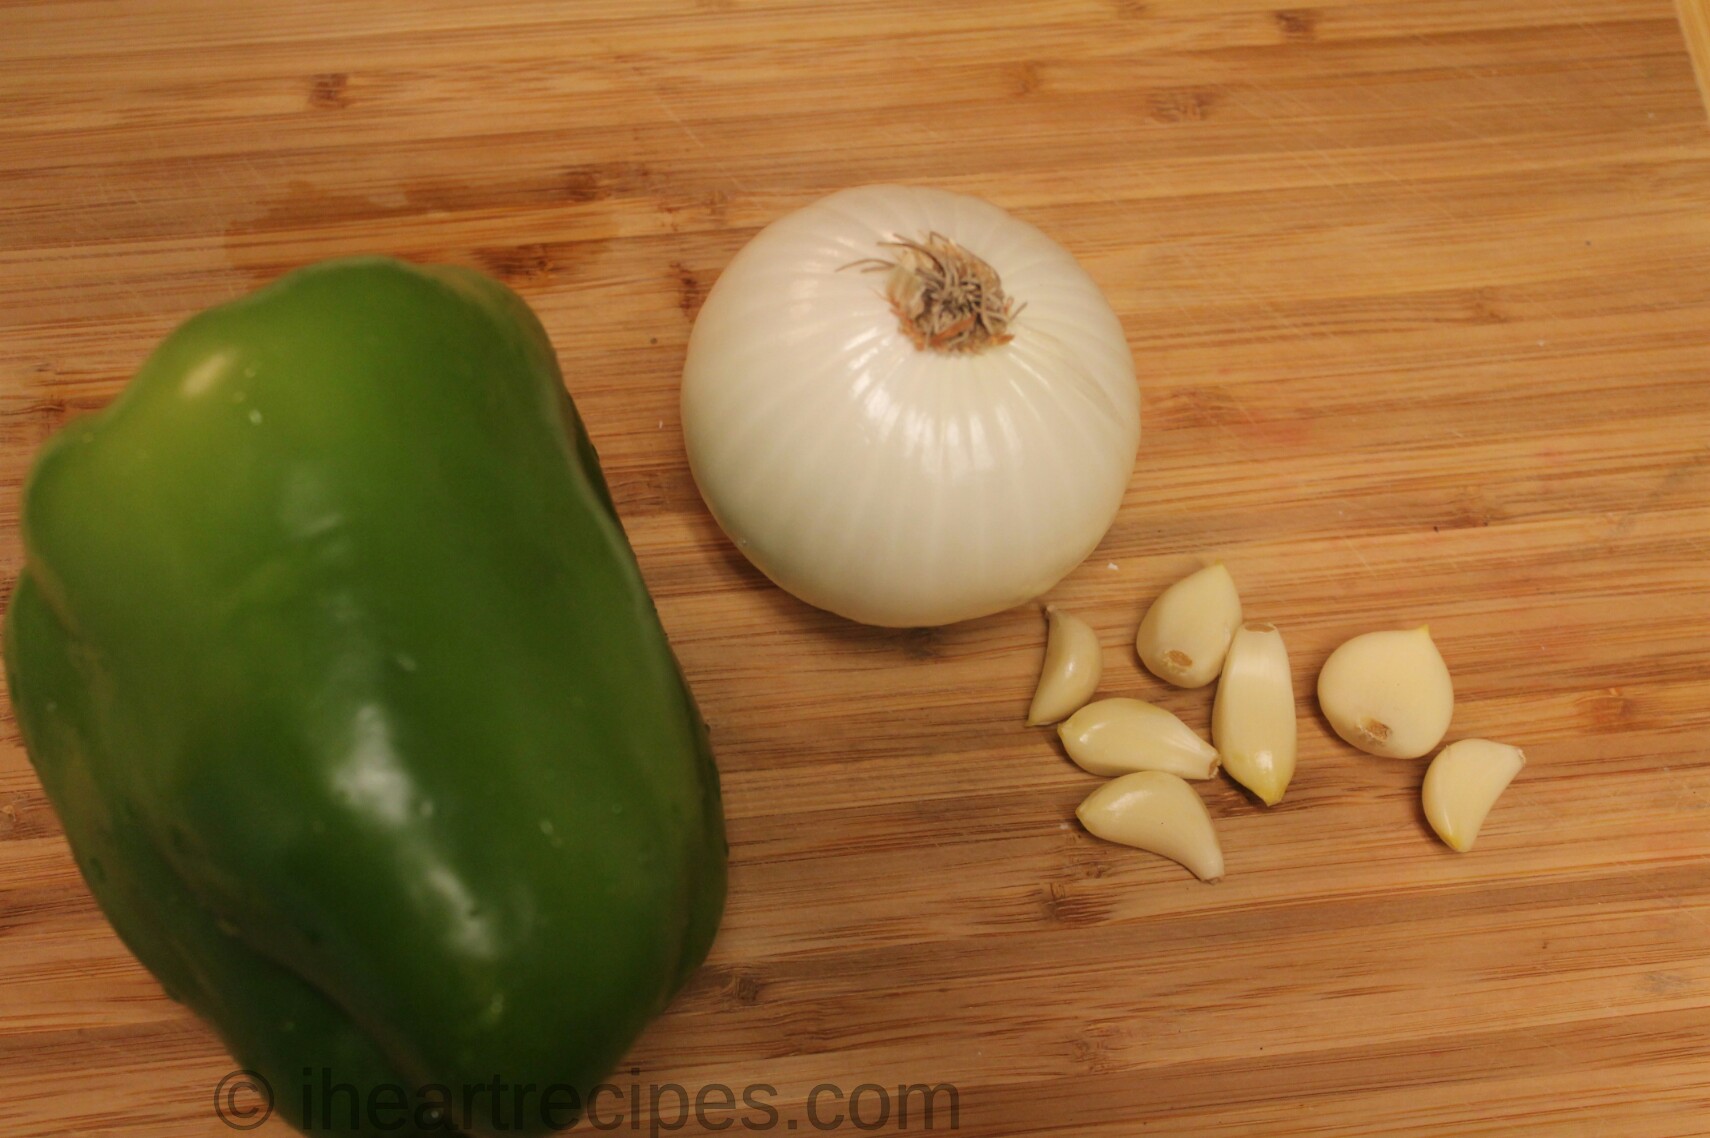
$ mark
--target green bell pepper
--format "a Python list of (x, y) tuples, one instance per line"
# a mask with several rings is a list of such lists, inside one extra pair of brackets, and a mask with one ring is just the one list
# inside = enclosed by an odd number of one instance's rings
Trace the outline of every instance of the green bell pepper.
[(362, 257), (316, 265), (190, 320), (169, 337), (107, 410), (69, 423), (42, 451), (25, 486), (25, 564), (5, 616), (5, 667), (22, 736), (91, 891), (121, 937), (170, 992), (212, 1023), (238, 1061), (269, 1079), (280, 1114), (314, 1132), (532, 1134), (563, 1126), (707, 954), (723, 909), (726, 851), (717, 776), (705, 730), (663, 632), (542, 326), (517, 295), (472, 270)]

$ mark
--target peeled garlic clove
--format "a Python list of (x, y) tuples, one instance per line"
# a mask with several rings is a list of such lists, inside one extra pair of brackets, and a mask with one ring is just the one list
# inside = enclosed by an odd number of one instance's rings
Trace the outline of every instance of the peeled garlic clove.
[(1288, 657), (1280, 632), (1269, 623), (1253, 622), (1239, 627), (1231, 641), (1215, 697), (1212, 720), (1212, 738), (1222, 757), (1225, 771), (1269, 806), (1281, 801), (1296, 768), (1297, 724)]
[(1423, 782), (1422, 799), (1425, 814), (1432, 828), (1444, 842), (1459, 853), (1471, 850), (1489, 810), (1526, 763), (1525, 754), (1518, 748), (1482, 739), (1463, 739), (1444, 747), (1431, 762)]
[(1151, 605), (1142, 621), (1135, 641), (1140, 660), (1156, 677), (1183, 688), (1199, 688), (1215, 679), (1223, 667), (1230, 641), (1242, 618), (1241, 604), (1233, 580), (1221, 561), (1172, 584)]
[(1054, 723), (1067, 717), (1087, 702), (1095, 691), (1102, 672), (1102, 655), (1095, 631), (1082, 620), (1052, 606), (1047, 608), (1048, 636), (1044, 664), (1026, 719), (1027, 725), (1032, 726)]
[(1212, 778), (1220, 767), (1219, 753), (1170, 711), (1133, 698), (1109, 698), (1086, 705), (1057, 728), (1070, 759), (1094, 775), (1113, 776), (1140, 770), (1158, 770), (1188, 779)]
[(1339, 737), (1362, 751), (1383, 757), (1412, 758), (1423, 756), (1439, 744), (1447, 732), (1453, 713), (1453, 688), (1449, 672), (1425, 625), (1408, 631), (1377, 631), (1356, 636), (1335, 649), (1322, 668), (1317, 687), (1320, 706)]
[(1208, 811), (1192, 787), (1177, 776), (1159, 771), (1138, 771), (1121, 776), (1096, 789), (1077, 809), (1077, 816), (1089, 833), (1099, 838), (1156, 853), (1182, 864), (1202, 880), (1213, 881), (1222, 877), (1225, 861)]

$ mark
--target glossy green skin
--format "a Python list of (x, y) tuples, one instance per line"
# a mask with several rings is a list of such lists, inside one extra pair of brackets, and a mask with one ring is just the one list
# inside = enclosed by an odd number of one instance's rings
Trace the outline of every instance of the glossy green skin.
[[(70, 424), (39, 455), (23, 503), (26, 559), (4, 626), (7, 679), (26, 745), (93, 893), (123, 939), (169, 991), (214, 1024), (239, 1062), (270, 1079), (278, 1111), (299, 1127), (307, 1081), (316, 1132), (350, 1133), (347, 1097), (334, 1104), (331, 1131), (319, 1113), (323, 1075), (355, 1087), (443, 1085), (474, 1133), (536, 1134), (575, 1115), (541, 1116), (540, 1096), (555, 1083), (587, 1096), (707, 953), (723, 908), (726, 852), (716, 770), (706, 739), (538, 320), (510, 290), (472, 271), (365, 258), (319, 264), (190, 321), (168, 338), (108, 410)], [(388, 1134), (447, 1131), (419, 1104), (380, 1116)]]

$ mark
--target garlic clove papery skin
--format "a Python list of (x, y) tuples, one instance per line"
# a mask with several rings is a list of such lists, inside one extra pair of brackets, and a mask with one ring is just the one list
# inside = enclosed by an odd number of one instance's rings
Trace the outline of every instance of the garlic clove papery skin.
[(1098, 685), (1102, 672), (1102, 652), (1095, 631), (1084, 621), (1052, 605), (1046, 611), (1048, 626), (1047, 645), (1041, 673), (1027, 714), (1026, 725), (1031, 726), (1050, 724), (1069, 716), (1090, 700)]
[(1527, 758), (1519, 748), (1482, 739), (1463, 739), (1444, 747), (1429, 765), (1422, 788), (1422, 803), (1429, 825), (1446, 844), (1458, 852), (1470, 852), (1493, 805), (1524, 766)]
[(1088, 832), (1102, 839), (1155, 853), (1178, 862), (1203, 881), (1216, 881), (1224, 875), (1224, 857), (1209, 813), (1193, 787), (1175, 775), (1157, 771), (1136, 771), (1112, 780), (1091, 793), (1077, 809), (1077, 817)]
[(1229, 644), (1242, 619), (1241, 603), (1233, 579), (1221, 561), (1173, 583), (1149, 606), (1136, 635), (1136, 650), (1143, 664), (1157, 677), (1179, 687), (1198, 688), (1213, 681), (1221, 671)]
[(1219, 753), (1169, 710), (1132, 698), (1114, 697), (1087, 704), (1057, 727), (1069, 758), (1090, 774), (1113, 776), (1140, 770), (1159, 770), (1188, 780), (1213, 778), (1220, 766)]
[(1382, 630), (1355, 636), (1337, 648), (1326, 661), (1317, 680), (1319, 704), (1331, 726), (1342, 739), (1362, 751), (1381, 757), (1419, 758), (1440, 744), (1449, 729), (1453, 711), (1453, 684), (1446, 664), (1425, 625), (1409, 630)]
[[(870, 624), (901, 627), (940, 625), (1012, 608), (1046, 592), (1094, 549), (1113, 520), (1129, 483), (1139, 439), (1139, 402), (1131, 353), (1110, 304), (1070, 254), (1034, 227), (979, 199), (932, 189), (871, 186), (842, 191), (772, 223), (739, 252), (722, 273), (695, 318), (680, 396), (685, 442), (694, 478), (715, 519), (743, 554), (774, 582), (812, 605)], [(892, 255), (896, 238), (917, 239), (930, 232), (946, 235), (989, 263), (1018, 307), (1007, 330), (1014, 339), (973, 355), (916, 348), (892, 311), (883, 274), (862, 271), (861, 262)]]
[(1222, 758), (1224, 770), (1269, 807), (1280, 802), (1296, 770), (1298, 730), (1289, 660), (1280, 632), (1269, 623), (1253, 622), (1242, 625), (1232, 638), (1214, 700), (1211, 737)]

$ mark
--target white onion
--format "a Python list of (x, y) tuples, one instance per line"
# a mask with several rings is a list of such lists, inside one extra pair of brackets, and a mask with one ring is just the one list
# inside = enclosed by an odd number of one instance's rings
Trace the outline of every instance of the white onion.
[[(863, 623), (898, 627), (939, 625), (1001, 611), (1047, 591), (1093, 550), (1117, 513), (1136, 456), (1140, 410), (1132, 360), (1117, 317), (1095, 284), (1069, 253), (1032, 226), (974, 197), (924, 188), (868, 186), (835, 193), (771, 224), (738, 253), (709, 294), (693, 328), (683, 375), (682, 414), (690, 467), (715, 519), (746, 556), (778, 585), (809, 603)], [(990, 265), (1013, 304), (1007, 340), (977, 352), (917, 348), (884, 293), (893, 273), (870, 271), (873, 260), (898, 257), (897, 240), (923, 242), (936, 233)]]

